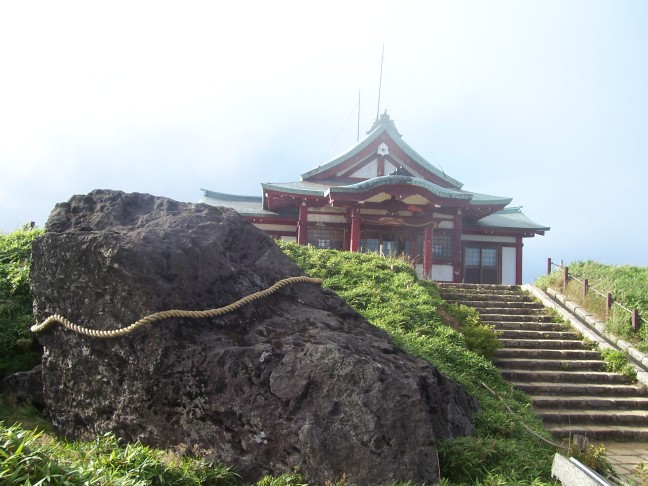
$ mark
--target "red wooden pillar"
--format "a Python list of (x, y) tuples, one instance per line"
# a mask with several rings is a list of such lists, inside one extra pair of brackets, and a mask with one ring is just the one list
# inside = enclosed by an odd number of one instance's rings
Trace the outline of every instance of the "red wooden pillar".
[(522, 237), (518, 236), (516, 240), (516, 285), (522, 285), (523, 273), (522, 271), (523, 267), (523, 242)]
[(351, 252), (356, 252), (359, 250), (360, 238), (360, 226), (359, 209), (353, 206), (350, 210), (351, 227), (350, 230), (350, 248), (349, 248)]
[(461, 209), (458, 209), (454, 219), (454, 228), (453, 251), (453, 283), (461, 283), (462, 279), (462, 262), (463, 256), (461, 234), (462, 236), (462, 222)]
[(433, 230), (433, 224), (430, 224), (424, 227), (423, 238), (423, 266), (424, 274), (425, 278), (429, 278), (432, 265), (432, 252)]
[(306, 200), (302, 200), (300, 204), (299, 211), (297, 226), (297, 243), (301, 245), (307, 245), (307, 229), (306, 231), (307, 223), (307, 218), (308, 212)]

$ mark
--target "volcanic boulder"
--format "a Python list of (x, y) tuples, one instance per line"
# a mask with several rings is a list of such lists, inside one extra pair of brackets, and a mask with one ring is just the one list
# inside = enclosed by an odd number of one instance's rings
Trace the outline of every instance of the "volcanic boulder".
[[(278, 474), (298, 468), (314, 484), (346, 474), (356, 484), (382, 484), (398, 480), (431, 483), (439, 479), (435, 441), (471, 433), (476, 403), (456, 383), (440, 375), (433, 366), (394, 347), (384, 332), (371, 325), (333, 292), (312, 283), (297, 283), (221, 317), (201, 319), (171, 318), (139, 329), (125, 336), (103, 339), (83, 336), (55, 324), (37, 335), (45, 349), (42, 367), (45, 405), (57, 430), (71, 439), (88, 439), (110, 431), (125, 439), (164, 448), (182, 445), (206, 451), (208, 458), (234, 467), (244, 480), (253, 481), (265, 474)], [(79, 325), (102, 330), (121, 328), (149, 314), (170, 309), (199, 310), (222, 307), (285, 278), (304, 274), (269, 238), (230, 209), (183, 203), (148, 195), (97, 190), (57, 205), (50, 215), (45, 232), (34, 244), (31, 282), (36, 316), (40, 321), (57, 312)]]

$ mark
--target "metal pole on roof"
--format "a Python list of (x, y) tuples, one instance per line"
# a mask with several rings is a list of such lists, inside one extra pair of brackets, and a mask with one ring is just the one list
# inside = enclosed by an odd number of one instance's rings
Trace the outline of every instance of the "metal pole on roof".
[(361, 92), (359, 88), (358, 95), (358, 108), (357, 127), (357, 142), (359, 141), (360, 131), (360, 112)]
[(378, 100), (377, 111), (376, 120), (380, 119), (379, 118), (380, 112), (380, 102), (381, 94), (382, 76), (383, 71), (384, 55), (384, 43), (382, 47), (381, 62), (380, 74), (379, 83)]

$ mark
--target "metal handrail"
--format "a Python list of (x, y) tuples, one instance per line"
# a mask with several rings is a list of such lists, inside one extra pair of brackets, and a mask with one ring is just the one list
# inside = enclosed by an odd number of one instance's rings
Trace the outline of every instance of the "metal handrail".
[(565, 272), (566, 270), (566, 275), (564, 279), (565, 284), (570, 278), (575, 280), (584, 286), (585, 296), (590, 289), (596, 294), (606, 299), (608, 311), (611, 310), (611, 306), (616, 305), (630, 314), (632, 319), (635, 331), (638, 330), (639, 322), (640, 321), (648, 325), (648, 319), (639, 316), (638, 309), (630, 309), (614, 300), (610, 292), (604, 293), (593, 287), (589, 286), (587, 279), (582, 280), (572, 274), (569, 274), (568, 267), (564, 265), (562, 261), (558, 264), (554, 263), (549, 257), (547, 267), (548, 273), (551, 273), (552, 266), (560, 269)]

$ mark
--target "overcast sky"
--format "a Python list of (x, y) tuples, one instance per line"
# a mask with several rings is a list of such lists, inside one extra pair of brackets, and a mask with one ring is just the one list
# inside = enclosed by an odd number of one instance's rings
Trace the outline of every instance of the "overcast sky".
[(434, 1), (218, 2), (110, 1), (38, 2), (26, 1), (0, 3), (0, 231), (8, 232), (31, 220), (43, 226), (53, 205), (98, 187), (143, 192), (191, 202), (199, 201), (202, 188), (244, 195), (261, 195), (260, 182), (289, 182), (356, 143), (359, 112), (362, 136), (376, 117), (382, 45), (384, 58), (380, 112), (387, 110), (408, 144), (471, 191), (509, 197), (538, 223), (552, 227), (546, 235), (525, 240), (524, 281), (529, 282), (544, 271), (547, 257), (566, 260), (593, 259), (604, 263), (648, 265), (646, 210), (648, 138), (648, 2), (643, 0)]

